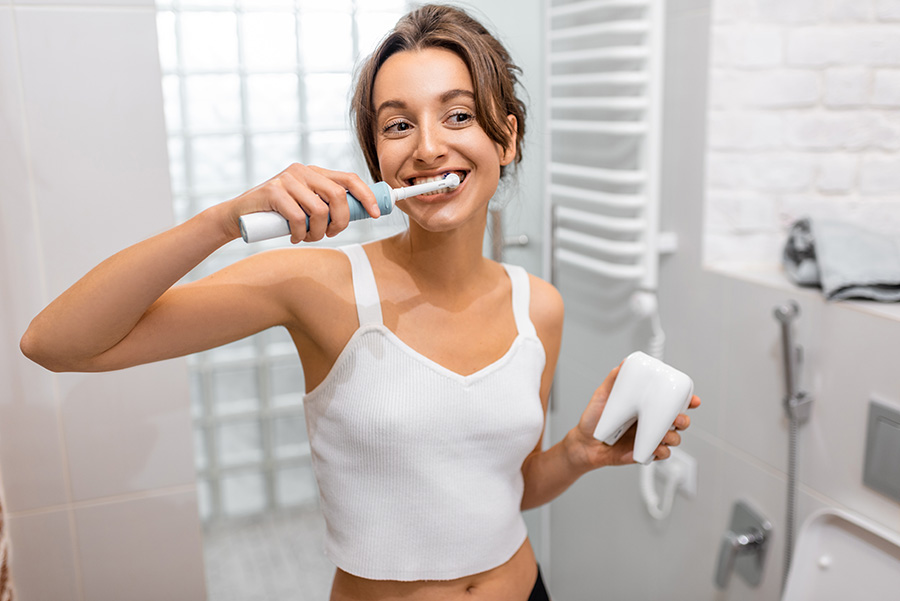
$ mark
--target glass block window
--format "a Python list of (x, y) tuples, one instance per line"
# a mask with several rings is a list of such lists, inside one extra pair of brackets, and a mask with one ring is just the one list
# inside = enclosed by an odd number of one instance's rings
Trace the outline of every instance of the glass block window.
[[(368, 54), (408, 8), (406, 0), (176, 0), (157, 0), (157, 23), (175, 215), (178, 222), (265, 181), (295, 162), (358, 173), (367, 180), (364, 163), (349, 129), (348, 103), (357, 58)], [(200, 507), (204, 520), (252, 515), (277, 508), (316, 505), (317, 496), (303, 414), (304, 382), (301, 365), (289, 335), (277, 328), (189, 358)], [(337, 240), (324, 240), (319, 245), (348, 244), (390, 235), (406, 225), (397, 210), (391, 216), (353, 223)], [(225, 246), (187, 276), (195, 280), (255, 252), (288, 244), (282, 239), (248, 245), (239, 240)]]

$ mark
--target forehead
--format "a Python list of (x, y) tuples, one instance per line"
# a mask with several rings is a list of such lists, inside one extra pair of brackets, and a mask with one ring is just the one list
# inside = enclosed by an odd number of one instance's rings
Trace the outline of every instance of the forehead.
[(376, 110), (383, 102), (398, 99), (408, 102), (437, 99), (448, 90), (461, 90), (474, 91), (471, 75), (463, 60), (454, 52), (439, 48), (426, 48), (421, 50), (402, 51), (391, 56), (383, 63), (376, 76), (373, 88), (373, 103)]

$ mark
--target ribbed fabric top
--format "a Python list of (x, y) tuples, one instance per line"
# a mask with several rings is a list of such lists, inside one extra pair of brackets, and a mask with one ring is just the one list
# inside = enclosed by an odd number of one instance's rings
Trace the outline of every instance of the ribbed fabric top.
[(383, 324), (380, 301), (372, 269), (361, 245), (342, 248), (350, 260), (360, 325), (339, 356), (326, 378), (305, 397), (304, 405), (313, 461), (326, 525), (325, 553), (340, 569), (360, 577), (382, 580), (449, 580), (491, 569), (508, 561), (525, 540), (526, 530), (520, 509), (523, 490), (522, 463), (538, 441), (544, 424), (539, 388), (546, 357), (529, 316), (529, 277), (522, 267), (504, 265), (512, 284), (512, 309), (519, 334), (502, 358), (465, 377), (431, 360), (409, 347)]

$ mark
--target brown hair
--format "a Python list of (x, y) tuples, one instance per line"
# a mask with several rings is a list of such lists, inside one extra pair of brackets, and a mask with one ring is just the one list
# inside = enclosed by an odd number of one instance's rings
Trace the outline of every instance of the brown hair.
[[(480, 23), (458, 8), (438, 5), (424, 5), (403, 17), (362, 65), (357, 76), (357, 83), (351, 105), (351, 114), (357, 136), (370, 173), (375, 181), (382, 180), (376, 151), (373, 97), (374, 82), (379, 69), (390, 56), (403, 51), (442, 48), (453, 52), (462, 59), (471, 74), (474, 87), (476, 120), (489, 137), (507, 151), (510, 146), (510, 133), (507, 115), (515, 116), (518, 130), (515, 142), (515, 163), (522, 161), (522, 142), (524, 137), (526, 110), (524, 103), (517, 97), (515, 89), (521, 69), (515, 65), (505, 47)], [(501, 167), (501, 178), (507, 171)]]

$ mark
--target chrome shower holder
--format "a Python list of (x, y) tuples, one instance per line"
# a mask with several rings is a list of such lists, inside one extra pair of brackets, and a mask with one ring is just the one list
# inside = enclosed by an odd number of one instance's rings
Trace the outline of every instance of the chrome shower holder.
[(784, 400), (783, 405), (788, 418), (791, 419), (796, 419), (799, 425), (805, 424), (809, 419), (811, 414), (813, 399), (804, 391), (800, 391), (794, 395), (789, 396)]
[(793, 323), (800, 314), (800, 307), (796, 301), (791, 300), (775, 307), (774, 314), (781, 326), (786, 394), (783, 404), (788, 418), (796, 421), (798, 425), (804, 424), (810, 417), (812, 406), (812, 397), (805, 391), (799, 388), (799, 377), (803, 358), (803, 347), (794, 341)]

